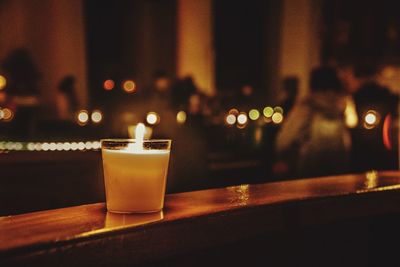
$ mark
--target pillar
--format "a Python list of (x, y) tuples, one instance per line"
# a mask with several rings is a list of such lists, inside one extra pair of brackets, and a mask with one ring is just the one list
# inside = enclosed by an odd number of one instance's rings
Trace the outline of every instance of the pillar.
[(212, 95), (215, 93), (215, 80), (214, 59), (213, 38), (212, 5), (212, 0), (177, 0), (177, 73), (179, 78), (188, 75), (192, 75), (197, 85), (205, 94)]

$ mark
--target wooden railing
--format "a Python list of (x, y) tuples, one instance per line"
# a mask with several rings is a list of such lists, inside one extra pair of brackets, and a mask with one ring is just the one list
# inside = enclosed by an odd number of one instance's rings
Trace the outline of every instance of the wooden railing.
[[(383, 172), (365, 174), (328, 177), (253, 185), (244, 185), (208, 190), (167, 195), (164, 212), (139, 215), (123, 215), (108, 213), (102, 203), (29, 213), (20, 215), (0, 217), (0, 266), (90, 266), (149, 265), (178, 266), (251, 265), (263, 261), (263, 265), (298, 266), (302, 264), (309, 266), (363, 266), (383, 261), (379, 249), (388, 245), (383, 237), (389, 230), (393, 238), (400, 237), (397, 231), (400, 211), (400, 172)], [(374, 231), (378, 224), (381, 228), (378, 236)], [(318, 265), (319, 260), (325, 261)], [(387, 260), (392, 259), (386, 255)]]

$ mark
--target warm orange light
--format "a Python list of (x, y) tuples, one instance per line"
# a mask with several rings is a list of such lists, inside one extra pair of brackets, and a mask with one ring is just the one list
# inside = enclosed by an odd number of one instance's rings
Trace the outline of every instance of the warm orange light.
[(112, 90), (112, 88), (113, 90), (115, 86), (115, 82), (113, 80), (109, 79), (105, 80), (103, 84), (103, 88), (108, 91)]
[(236, 123), (236, 116), (233, 114), (229, 114), (227, 115), (225, 120), (228, 125), (232, 125)]
[(394, 77), (396, 74), (396, 70), (392, 66), (388, 66), (383, 69), (382, 73), (384, 77), (389, 79)]
[(354, 102), (351, 98), (347, 98), (346, 100), (345, 117), (345, 122), (347, 126), (347, 127), (352, 128), (356, 127), (358, 123), (358, 118)]
[(77, 118), (78, 124), (83, 125), (84, 125), (88, 122), (89, 118), (89, 115), (87, 110), (82, 110), (78, 112)]
[(240, 113), (239, 112), (236, 108), (233, 108), (229, 110), (228, 113), (228, 114), (232, 114), (236, 116)]
[(263, 132), (262, 128), (260, 127), (256, 128), (256, 129), (254, 133), (254, 137), (256, 144), (260, 144), (262, 140)]
[(0, 76), (0, 90), (4, 89), (6, 86), (7, 82), (5, 77), (1, 75)]
[(100, 110), (94, 110), (91, 115), (91, 119), (93, 123), (100, 123), (102, 120), (103, 116)]
[(272, 117), (272, 122), (276, 124), (280, 124), (283, 120), (283, 116), (282, 113), (277, 112), (273, 114)]
[(13, 110), (8, 109), (10, 108), (5, 108), (3, 109), (2, 110), (2, 117), (4, 121), (11, 121), (13, 119), (14, 115), (12, 111)]
[(392, 150), (392, 146), (391, 139), (390, 130), (392, 122), (391, 116), (392, 115), (388, 114), (385, 119), (384, 121), (383, 128), (383, 143), (387, 150)]
[(128, 93), (130, 93), (134, 92), (136, 88), (136, 83), (135, 85), (134, 81), (130, 80), (125, 80), (127, 81), (124, 81), (122, 86), (124, 91)]
[(146, 120), (148, 124), (153, 125), (158, 123), (160, 119), (157, 113), (155, 112), (149, 112), (146, 117)]

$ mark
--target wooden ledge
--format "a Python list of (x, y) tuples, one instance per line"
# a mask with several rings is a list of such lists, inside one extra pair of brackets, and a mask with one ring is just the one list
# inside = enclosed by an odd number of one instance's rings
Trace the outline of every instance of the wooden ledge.
[(243, 185), (224, 188), (167, 195), (163, 213), (140, 215), (122, 215), (107, 213), (103, 203), (30, 213), (21, 215), (0, 217), (0, 264), (19, 265), (49, 264), (54, 266), (60, 263), (67, 265), (93, 264), (110, 265), (144, 263), (160, 260), (200, 249), (208, 248), (270, 232), (286, 230), (293, 228), (326, 223), (366, 216), (372, 216), (400, 211), (400, 172), (387, 172), (353, 175), (348, 175), (251, 185)]

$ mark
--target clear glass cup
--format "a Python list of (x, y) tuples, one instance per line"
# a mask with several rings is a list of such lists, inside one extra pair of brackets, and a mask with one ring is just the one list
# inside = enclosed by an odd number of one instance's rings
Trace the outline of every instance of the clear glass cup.
[(103, 166), (105, 185), (107, 210), (111, 212), (122, 213), (138, 213), (157, 212), (163, 209), (167, 174), (170, 155), (171, 140), (146, 140), (139, 142), (133, 139), (105, 139), (101, 141)]

